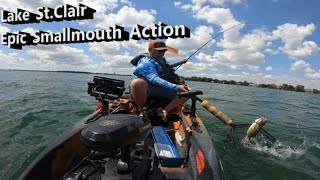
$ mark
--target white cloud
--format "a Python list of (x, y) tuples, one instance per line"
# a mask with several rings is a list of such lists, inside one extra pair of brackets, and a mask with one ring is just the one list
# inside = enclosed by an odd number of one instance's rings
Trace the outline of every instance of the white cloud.
[[(127, 0), (120, 0), (121, 3), (126, 4), (130, 6), (135, 6), (131, 1)], [(116, 0), (115, 0), (116, 2), (118, 1)]]
[[(232, 69), (236, 69), (240, 68), (240, 65), (244, 65), (246, 64), (250, 65), (257, 64), (262, 64), (265, 62), (263, 53), (259, 52), (264, 46), (270, 38), (268, 34), (262, 31), (255, 31), (251, 34), (248, 34), (242, 37), (237, 35), (235, 36), (226, 34), (222, 40), (216, 44), (225, 50), (213, 52), (211, 59), (218, 59), (220, 64), (227, 64), (228, 67)], [(183, 43), (185, 44), (189, 44), (193, 45), (193, 43)], [(205, 33), (209, 32), (206, 29), (204, 32)], [(200, 43), (198, 47), (201, 47)]]
[(264, 51), (272, 55), (275, 55), (279, 53), (279, 51), (268, 48), (267, 47)]
[(28, 27), (23, 29), (20, 31), (28, 33), (34, 36), (35, 36), (35, 33), (39, 31), (37, 30), (36, 30), (30, 27)]
[(193, 1), (192, 4), (183, 4), (180, 2), (175, 2), (174, 5), (181, 9), (185, 11), (189, 11), (190, 10), (194, 12), (199, 10), (200, 8), (201, 10), (202, 3), (206, 1), (207, 0), (200, 0), (196, 1)]
[(111, 42), (98, 42), (90, 43), (89, 46), (90, 46), (89, 50), (94, 53), (95, 53), (95, 55), (100, 57), (107, 58), (111, 58), (111, 57), (120, 53), (121, 44), (122, 43), (117, 41), (113, 41)]
[(315, 73), (315, 70), (309, 67), (310, 68), (307, 68), (305, 69), (305, 73)]
[(95, 27), (101, 28), (110, 27), (108, 26), (118, 25), (124, 27), (131, 27), (136, 24), (139, 24), (143, 26), (150, 26), (155, 24), (155, 16), (158, 13), (154, 10), (138, 10), (133, 7), (123, 6), (116, 14), (112, 13), (104, 14), (98, 13), (93, 20), (89, 21), (82, 22), (81, 24), (86, 25), (91, 25)]
[(8, 1), (2, 2), (0, 5), (3, 9), (11, 11), (16, 12), (17, 8), (25, 9), (34, 13), (36, 13), (36, 9), (39, 7), (49, 7), (53, 8), (64, 3), (60, 2), (61, 1), (47, 0), (40, 0), (36, 1), (30, 0), (10, 0)]
[(37, 45), (39, 46), (31, 47), (27, 47), (30, 49), (26, 51), (32, 58), (34, 60), (41, 62), (48, 61), (55, 62), (56, 65), (66, 66), (71, 65), (76, 67), (77, 66), (83, 66), (87, 65), (90, 60), (89, 56), (84, 53), (84, 50), (75, 48), (65, 45), (50, 45), (50, 47), (45, 45)]
[[(320, 80), (320, 71), (319, 69), (317, 73), (314, 69), (308, 68), (306, 69), (305, 70), (305, 75), (308, 77), (312, 79), (319, 80)], [(318, 83), (319, 85), (319, 82)]]
[(0, 6), (1, 7), (8, 10), (15, 11), (16, 11), (17, 8), (21, 8), (36, 13), (36, 9), (39, 7), (49, 7), (54, 8), (60, 5), (64, 4), (68, 4), (76, 6), (80, 3), (81, 3), (90, 7), (94, 9), (98, 12), (104, 12), (107, 10), (111, 10), (117, 7), (118, 5), (117, 6), (118, 1), (116, 0), (98, 0), (100, 1), (84, 0), (80, 1), (76, 0), (61, 0), (57, 1), (51, 0), (40, 0), (36, 1), (32, 0), (9, 0), (11, 1), (6, 1), (1, 3)]
[(199, 63), (189, 62), (187, 63), (182, 66), (184, 71), (184, 73), (187, 73), (188, 78), (189, 77), (192, 75), (198, 75), (200, 71), (201, 72), (202, 72), (206, 70), (207, 67), (208, 69), (208, 65), (204, 63)]
[(245, 51), (239, 51), (227, 49), (227, 50), (222, 51), (218, 51), (214, 53), (214, 56), (218, 59), (223, 61), (228, 62), (239, 65), (248, 64), (261, 64), (265, 62), (264, 59), (264, 55), (262, 54), (263, 53), (251, 51), (253, 52)]
[(210, 6), (206, 6), (196, 12), (194, 16), (196, 19), (203, 20), (207, 21), (209, 23), (221, 26), (223, 30), (235, 25), (240, 23), (236, 21), (231, 12), (230, 9), (220, 8), (211, 8)]
[[(118, 69), (123, 68), (121, 69), (131, 70), (134, 66), (130, 64), (130, 60), (134, 57), (124, 54), (126, 55), (116, 55), (111, 59), (105, 60), (102, 64), (104, 67), (109, 68)], [(132, 72), (133, 71), (128, 71), (127, 73), (128, 75), (128, 72)]]
[(5, 52), (1, 50), (0, 51), (0, 69), (25, 69), (25, 64), (26, 62), (24, 58), (22, 58), (21, 54), (17, 52), (10, 52), (12, 53)]
[[(232, 4), (237, 4), (241, 3), (241, 0), (208, 0), (208, 2), (214, 4), (212, 5), (222, 6), (229, 2), (234, 3)], [(195, 1), (197, 0), (193, 0)]]
[(174, 2), (174, 5), (178, 7), (183, 10), (187, 11), (191, 10), (192, 12), (196, 12), (203, 8), (204, 7), (202, 6), (207, 4), (208, 8), (210, 4), (216, 7), (221, 7), (226, 6), (226, 4), (230, 2), (230, 3), (235, 4), (240, 4), (241, 2), (241, 0), (192, 0), (192, 3), (190, 4), (183, 4), (180, 2)]
[(242, 0), (233, 0), (231, 1), (235, 4), (240, 4)]
[(204, 53), (200, 53), (195, 57), (201, 62), (196, 64), (201, 64), (202, 68), (203, 71), (212, 70), (218, 70), (229, 69), (234, 70), (239, 69), (243, 66), (235, 64), (234, 63), (224, 62), (218, 59), (211, 55), (208, 55)]
[(320, 70), (319, 72), (313, 73), (307, 73), (306, 76), (312, 79), (316, 79), (320, 80)]
[[(4, 67), (18, 69), (43, 70), (52, 70), (54, 71), (59, 70), (82, 71), (96, 72), (97, 66), (96, 64), (92, 64), (91, 58), (85, 54), (84, 50), (72, 47), (65, 45), (39, 45), (37, 46), (29, 46), (25, 47), (25, 51), (21, 51), (20, 50), (21, 54), (16, 54), (12, 57), (20, 61), (15, 61), (11, 60), (10, 62), (13, 64), (12, 67), (0, 60), (1, 68), (6, 68)], [(7, 57), (3, 56), (0, 55), (0, 58), (3, 58), (9, 59), (8, 56), (11, 55), (6, 53)], [(25, 52), (29, 55), (25, 56)], [(102, 72), (107, 72), (105, 71), (99, 71)], [(26, 59), (21, 58), (26, 57)]]
[(174, 2), (175, 7), (176, 6), (179, 6), (183, 3), (179, 2)]
[(3, 53), (2, 49), (1, 51), (0, 49), (0, 62), (3, 63), (8, 64), (12, 64), (12, 65), (16, 63), (16, 62), (20, 62), (24, 61), (24, 59), (20, 57), (19, 53), (14, 52), (10, 53)]
[(319, 48), (318, 48), (316, 43), (312, 41), (305, 41), (296, 49), (292, 49), (280, 48), (280, 50), (282, 50), (290, 56), (288, 57), (291, 57), (295, 59), (301, 57), (307, 57), (311, 56), (315, 54), (319, 51)]
[(260, 67), (259, 66), (247, 65), (247, 68), (252, 71), (258, 71)]
[[(137, 41), (126, 41), (122, 42), (107, 42), (91, 43), (89, 44), (90, 46), (89, 50), (93, 53), (98, 57), (102, 58), (103, 62), (98, 65), (101, 68), (109, 69), (107, 70), (113, 72), (119, 72), (116, 70), (118, 70), (125, 73), (126, 74), (131, 74), (127, 72), (132, 72), (133, 67), (130, 63), (131, 59), (135, 56), (139, 54), (139, 53), (146, 52), (147, 48), (148, 42), (145, 42), (141, 44), (137, 43)], [(119, 50), (126, 48), (128, 51), (133, 51), (132, 55), (131, 56), (129, 52), (124, 53)]]
[(251, 64), (249, 65), (257, 64), (261, 64), (265, 63), (265, 57), (262, 51), (267, 44), (272, 40), (272, 36), (267, 32), (260, 30), (254, 30), (250, 33), (243, 36), (241, 35), (239, 30), (245, 26), (242, 24), (224, 33), (223, 39), (216, 45), (224, 50), (215, 52), (216, 59), (217, 58), (227, 62), (232, 62), (238, 64)]
[(191, 4), (187, 4), (183, 5), (179, 4), (180, 5), (176, 5), (178, 6), (183, 10), (185, 11), (198, 9), (201, 7), (192, 6)]
[[(97, 14), (101, 14), (112, 11), (113, 10), (118, 7), (118, 0), (101, 0), (97, 1), (89, 0), (61, 0), (64, 1), (59, 3), (62, 4), (70, 4), (74, 6), (78, 6), (79, 3), (86, 5), (96, 10), (95, 15)], [(121, 3), (127, 3), (122, 0), (121, 1)], [(58, 0), (57, 2), (59, 2)]]
[(226, 0), (207, 0), (210, 2), (214, 5), (220, 6), (224, 5), (224, 4)]
[(304, 41), (305, 37), (312, 34), (316, 28), (314, 24), (312, 23), (305, 26), (299, 26), (296, 24), (287, 23), (277, 27), (277, 29), (272, 32), (274, 38), (280, 38), (284, 44), (283, 46), (279, 47), (279, 50), (288, 55), (290, 58), (295, 59), (302, 57), (306, 57), (311, 56), (317, 53), (319, 50), (316, 43), (312, 41)]
[[(135, 56), (141, 53), (143, 53), (147, 52), (148, 42), (138, 43), (138, 41), (126, 41), (120, 42), (115, 41), (111, 42), (99, 42), (89, 43), (90, 48), (88, 49), (98, 57), (101, 57), (103, 60), (108, 62), (108, 64), (112, 66), (111, 62), (112, 64), (114, 61), (116, 57), (117, 59), (118, 60), (124, 60), (127, 62), (125, 63), (120, 63), (124, 65), (131, 66), (129, 62)], [(121, 52), (121, 48), (122, 50), (126, 49), (129, 51), (125, 53)], [(115, 63), (117, 64), (115, 65), (119, 65), (119, 63)], [(126, 55), (121, 55), (121, 54), (125, 54)], [(131, 52), (131, 56), (129, 52)]]
[(237, 4), (241, 3), (241, 0), (192, 0), (192, 2), (194, 5), (201, 6), (206, 3), (213, 4), (211, 5), (218, 6), (223, 6), (227, 3)]
[(124, 41), (121, 43), (123, 47), (129, 50), (133, 51), (137, 54), (144, 53), (148, 52), (148, 46), (149, 42), (145, 42), (139, 43), (140, 42), (135, 40), (131, 40), (129, 41)]
[(250, 76), (251, 74), (252, 73), (242, 72), (242, 75), (245, 76)]
[(10, 30), (10, 29), (0, 24), (0, 34), (4, 34), (11, 31)]
[(296, 71), (300, 69), (305, 69), (310, 67), (310, 64), (305, 62), (306, 61), (300, 60), (298, 61), (297, 61), (292, 64), (291, 63), (290, 71)]
[(264, 70), (266, 71), (270, 71), (269, 72), (273, 70), (273, 68), (272, 67), (268, 67)]
[[(197, 26), (194, 33), (191, 32), (191, 34), (190, 38), (186, 38), (172, 39), (170, 38), (166, 41), (167, 45), (171, 46), (178, 49), (186, 51), (195, 51), (204, 44), (211, 39), (212, 39), (211, 35), (213, 32), (213, 28), (209, 26)], [(208, 50), (208, 48), (216, 41), (214, 40), (213, 40), (209, 43), (204, 47), (203, 47), (201, 51)]]

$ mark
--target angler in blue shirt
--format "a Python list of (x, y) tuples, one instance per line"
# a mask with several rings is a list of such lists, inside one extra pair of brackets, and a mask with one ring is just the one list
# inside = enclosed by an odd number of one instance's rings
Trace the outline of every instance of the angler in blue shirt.
[(131, 95), (137, 106), (141, 109), (146, 105), (147, 97), (154, 96), (159, 96), (164, 97), (171, 100), (169, 104), (160, 110), (159, 114), (162, 114), (162, 120), (166, 122), (166, 117), (167, 113), (169, 113), (175, 108), (184, 103), (189, 99), (185, 98), (180, 98), (176, 96), (177, 92), (185, 92), (191, 90), (184, 85), (179, 85), (176, 79), (177, 77), (174, 73), (173, 67), (183, 64), (188, 61), (184, 59), (179, 62), (168, 65), (163, 57), (167, 49), (166, 45), (163, 41), (154, 40), (149, 43), (149, 47), (148, 49), (149, 53), (139, 59), (138, 58), (137, 67), (134, 71), (133, 79), (130, 84), (131, 91)]

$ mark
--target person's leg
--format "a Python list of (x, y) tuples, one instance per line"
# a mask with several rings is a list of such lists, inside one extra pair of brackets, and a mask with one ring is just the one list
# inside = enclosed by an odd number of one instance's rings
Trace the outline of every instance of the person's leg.
[(181, 105), (188, 101), (189, 98), (184, 98), (186, 97), (181, 98), (179, 97), (175, 97), (169, 104), (164, 107), (164, 110), (168, 113), (169, 113), (173, 110), (180, 105)]
[(137, 105), (140, 110), (145, 106), (147, 100), (148, 84), (145, 80), (139, 78), (131, 81), (130, 85), (131, 89), (131, 96)]
[(158, 96), (166, 98), (171, 100), (169, 104), (168, 104), (163, 108), (166, 112), (167, 114), (171, 112), (173, 110), (180, 105), (184, 104), (188, 99), (189, 98), (184, 98), (177, 97), (177, 92), (175, 91), (169, 90), (162, 87), (159, 87), (150, 85), (149, 88), (148, 92), (148, 96)]

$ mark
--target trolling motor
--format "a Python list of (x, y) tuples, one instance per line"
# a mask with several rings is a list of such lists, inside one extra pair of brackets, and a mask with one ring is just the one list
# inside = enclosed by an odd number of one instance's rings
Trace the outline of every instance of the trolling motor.
[(81, 142), (85, 145), (90, 149), (94, 151), (101, 152), (106, 152), (109, 154), (115, 154), (120, 151), (120, 158), (117, 164), (117, 169), (120, 173), (124, 173), (128, 172), (130, 167), (131, 157), (130, 158), (132, 147), (145, 141), (148, 136), (150, 132), (151, 126), (151, 121), (147, 118), (143, 116), (132, 115), (126, 114), (111, 114), (100, 118), (91, 124), (81, 132)]

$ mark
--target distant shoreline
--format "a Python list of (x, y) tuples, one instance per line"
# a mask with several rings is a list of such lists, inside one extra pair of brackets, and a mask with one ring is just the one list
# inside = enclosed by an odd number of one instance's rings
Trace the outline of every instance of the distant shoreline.
[[(190, 77), (185, 77), (181, 76), (184, 80), (193, 81), (205, 82), (210, 83), (214, 83), (225, 84), (243, 86), (250, 86), (262, 88), (273, 89), (283, 90), (288, 91), (292, 91), (308, 93), (316, 94), (320, 94), (320, 90), (314, 89), (304, 89), (304, 86), (300, 85), (298, 85), (295, 87), (291, 85), (285, 84), (278, 86), (274, 84), (257, 84), (250, 82), (250, 83), (246, 81), (242, 82), (237, 82), (233, 80), (228, 81), (226, 80), (221, 80), (203, 77), (194, 77), (196, 76)], [(131, 76), (133, 75), (120, 74), (112, 73), (98, 73), (82, 71), (58, 71), (38, 70), (30, 70), (10, 69), (0, 69), (0, 71), (26, 71), (47, 72), (51, 72), (66, 73), (70, 73), (91, 74), (107, 75), (126, 76)]]
[(295, 86), (287, 84), (283, 84), (278, 86), (274, 84), (258, 84), (250, 82), (244, 81), (239, 81), (237, 82), (233, 80), (223, 80), (215, 79), (204, 77), (200, 77), (192, 76), (191, 78), (189, 77), (180, 77), (184, 80), (193, 81), (205, 82), (210, 83), (215, 83), (231, 85), (243, 86), (254, 87), (272, 89), (289, 91), (302, 92), (307, 93), (320, 94), (320, 90), (314, 89), (304, 89), (306, 88), (302, 85), (299, 85)]
[(94, 74), (109, 75), (125, 76), (133, 76), (131, 75), (120, 74), (112, 73), (114, 74), (110, 73), (96, 73), (92, 72), (78, 71), (57, 71), (41, 70), (28, 70), (12, 69), (0, 69), (0, 71), (29, 71), (44, 72), (51, 72), (66, 73), (73, 73), (88, 74)]

